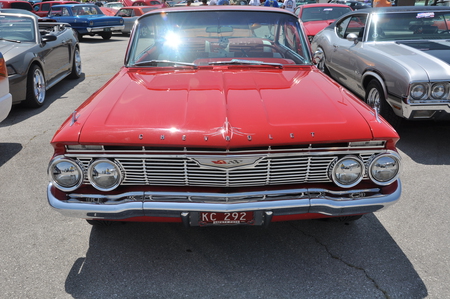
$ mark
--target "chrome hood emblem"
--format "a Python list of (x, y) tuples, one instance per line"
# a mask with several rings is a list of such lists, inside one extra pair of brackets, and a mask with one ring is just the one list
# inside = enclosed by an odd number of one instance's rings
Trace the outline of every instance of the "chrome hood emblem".
[(233, 127), (228, 120), (228, 118), (226, 118), (224, 123), (222, 127), (217, 127), (212, 129), (213, 133), (207, 134), (207, 136), (213, 136), (222, 135), (222, 136), (226, 141), (230, 141), (235, 133), (237, 135), (243, 136), (247, 135), (249, 140), (251, 140), (251, 135), (254, 135), (252, 134), (244, 133), (239, 130), (242, 128)]

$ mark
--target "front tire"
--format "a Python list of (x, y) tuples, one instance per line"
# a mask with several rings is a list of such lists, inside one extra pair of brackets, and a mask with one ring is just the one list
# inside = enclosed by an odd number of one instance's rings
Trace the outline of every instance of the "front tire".
[(86, 222), (91, 225), (93, 226), (100, 227), (110, 226), (116, 224), (117, 222), (105, 220), (90, 220), (86, 219)]
[(78, 48), (75, 48), (75, 50), (72, 64), (72, 68), (71, 72), (68, 77), (72, 79), (79, 79), (82, 73), (81, 60), (80, 52)]
[(401, 125), (402, 119), (396, 115), (392, 109), (387, 102), (384, 94), (384, 90), (378, 80), (374, 79), (370, 81), (366, 89), (365, 102), (370, 106), (377, 111), (377, 113), (383, 117), (387, 121), (395, 128), (397, 128)]
[(100, 34), (101, 36), (104, 40), (108, 40), (111, 39), (112, 35), (112, 32), (108, 32)]
[(76, 31), (78, 30), (73, 29), (76, 37), (77, 37), (77, 38), (79, 42), (82, 41), (83, 37), (80, 33), (81, 32)]
[(41, 68), (37, 65), (32, 65), (28, 73), (27, 78), (27, 87), (26, 98), (24, 104), (29, 107), (36, 108), (40, 107), (44, 104), (46, 93), (46, 84), (44, 74)]

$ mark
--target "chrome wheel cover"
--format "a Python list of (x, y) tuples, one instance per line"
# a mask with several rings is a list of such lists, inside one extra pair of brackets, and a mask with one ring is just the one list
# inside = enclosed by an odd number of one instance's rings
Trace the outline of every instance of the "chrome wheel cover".
[(36, 68), (33, 75), (33, 90), (35, 98), (38, 103), (43, 103), (45, 99), (46, 89), (45, 81), (44, 76), (40, 68)]
[(366, 101), (369, 106), (376, 110), (377, 113), (380, 114), (380, 107), (381, 103), (380, 94), (377, 88), (372, 88), (369, 92), (367, 96), (367, 100)]
[(75, 50), (74, 57), (74, 63), (75, 71), (78, 76), (80, 76), (82, 72), (81, 62), (81, 58), (80, 53), (78, 50)]
[(318, 69), (323, 72), (325, 72), (325, 55), (322, 48), (318, 48), (317, 51), (321, 51), (322, 52), (322, 56), (319, 63), (317, 65)]

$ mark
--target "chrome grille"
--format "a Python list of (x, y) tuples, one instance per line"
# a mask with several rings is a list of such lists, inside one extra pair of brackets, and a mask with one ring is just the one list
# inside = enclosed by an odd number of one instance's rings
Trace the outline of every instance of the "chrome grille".
[[(280, 154), (263, 156), (256, 165), (247, 166), (236, 169), (226, 169), (200, 166), (195, 160), (195, 155), (153, 155), (128, 154), (124, 155), (104, 154), (98, 155), (104, 158), (114, 159), (122, 165), (124, 172), (123, 185), (183, 186), (233, 187), (250, 186), (279, 185), (292, 184), (330, 182), (328, 171), (330, 164), (341, 155), (325, 153), (310, 155), (290, 153), (286, 155)], [(74, 154), (69, 156), (78, 159), (84, 167), (86, 173), (88, 166), (95, 157), (85, 157), (85, 154), (81, 155)], [(371, 151), (360, 155), (366, 163), (375, 152)], [(346, 154), (356, 154), (347, 152)]]

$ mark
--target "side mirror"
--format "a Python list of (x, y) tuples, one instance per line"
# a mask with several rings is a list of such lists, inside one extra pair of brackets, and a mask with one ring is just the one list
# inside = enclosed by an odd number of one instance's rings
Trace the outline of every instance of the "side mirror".
[(314, 64), (318, 65), (322, 60), (324, 57), (324, 53), (322, 49), (320, 48), (317, 50), (316, 50), (313, 56), (313, 60)]
[(358, 41), (358, 36), (354, 33), (349, 33), (346, 38), (347, 40), (355, 43), (356, 44), (357, 44), (359, 40)]
[(48, 34), (43, 36), (42, 35), (41, 42), (45, 43), (47, 42), (56, 41), (57, 39), (58, 38), (54, 35), (52, 34)]

